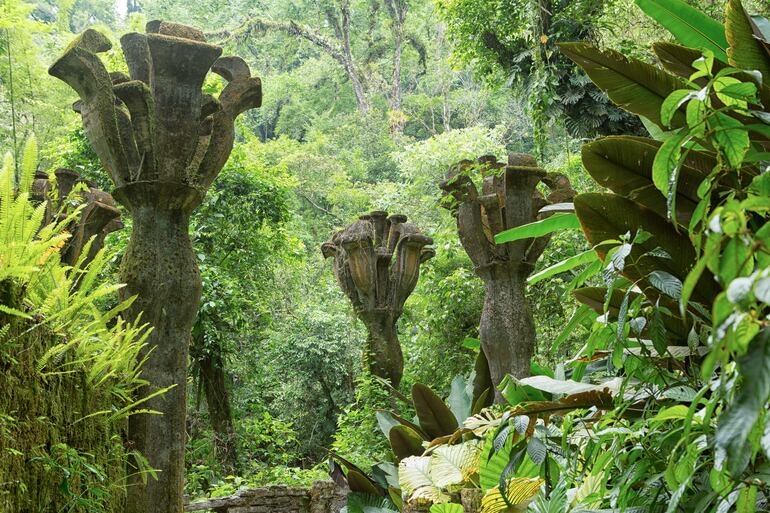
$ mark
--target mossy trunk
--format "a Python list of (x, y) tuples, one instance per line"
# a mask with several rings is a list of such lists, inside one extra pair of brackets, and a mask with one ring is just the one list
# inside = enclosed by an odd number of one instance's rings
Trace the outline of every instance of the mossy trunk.
[(214, 349), (216, 354), (205, 353), (199, 361), (201, 376), (201, 384), (204, 389), (209, 417), (215, 437), (214, 441), (218, 460), (223, 466), (224, 474), (235, 474), (237, 470), (236, 436), (234, 431), (230, 401), (223, 361), (218, 347)]
[[(37, 368), (39, 360), (51, 347), (62, 342), (60, 337), (49, 332), (43, 327), (33, 328), (28, 321), (10, 318), (0, 313), (0, 327), (10, 324), (9, 332), (0, 341), (0, 466), (0, 512), (5, 513), (54, 513), (70, 511), (75, 501), (90, 501), (99, 504), (103, 513), (123, 513), (125, 468), (110, 463), (125, 459), (123, 440), (125, 433), (125, 420), (110, 422), (105, 415), (87, 416), (95, 412), (108, 410), (115, 401), (104, 391), (90, 388), (82, 371), (44, 375)], [(61, 369), (73, 361), (72, 355), (66, 352), (56, 368)], [(101, 478), (87, 469), (81, 474), (83, 462), (102, 472)], [(68, 450), (77, 450), (77, 457), (65, 456)], [(96, 487), (100, 488), (101, 498), (96, 498)], [(61, 468), (46, 464), (55, 461)]]
[(156, 478), (134, 475), (129, 483), (126, 513), (145, 513), (149, 511), (172, 513), (182, 512), (183, 500), (186, 399), (186, 382), (190, 335), (199, 304), (201, 292), (201, 280), (189, 235), (189, 214), (196, 202), (197, 192), (182, 186), (153, 182), (137, 182), (115, 191), (116, 197), (129, 208), (133, 219), (132, 235), (121, 265), (121, 280), (127, 284), (122, 291), (122, 298), (137, 296), (128, 313), (133, 320), (139, 317), (153, 327), (146, 351), (150, 351), (141, 376), (150, 383), (140, 393), (141, 398), (170, 387), (168, 391), (143, 403), (142, 407), (157, 411), (163, 415), (133, 415), (129, 422), (129, 442), (145, 456), (153, 468), (163, 469)]
[(497, 387), (508, 373), (517, 378), (527, 377), (530, 373), (530, 365), (536, 342), (536, 334), (533, 317), (526, 296), (526, 278), (528, 271), (506, 263), (488, 267), (482, 275), (485, 285), (485, 300), (480, 325), (480, 341), (488, 360), (492, 382), (495, 387), (495, 400), (499, 403), (505, 401)]
[(375, 375), (390, 380), (392, 386), (398, 388), (403, 374), (403, 355), (396, 328), (397, 317), (389, 310), (379, 310), (371, 312), (362, 312), (358, 315), (363, 321), (368, 330), (366, 362), (370, 370)]

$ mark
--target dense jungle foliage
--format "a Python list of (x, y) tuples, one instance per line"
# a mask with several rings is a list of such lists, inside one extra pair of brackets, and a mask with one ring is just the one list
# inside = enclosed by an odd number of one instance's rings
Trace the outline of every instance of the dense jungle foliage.
[[(329, 477), (350, 488), (346, 513), (410, 512), (459, 513), (616, 511), (683, 512), (770, 511), (770, 222), (770, 5), (764, 0), (364, 0), (128, 0), (0, 0), (0, 189), (0, 511), (122, 512), (127, 476), (156, 479), (158, 470), (126, 441), (128, 416), (158, 414), (144, 407), (147, 324), (126, 314), (133, 300), (120, 301), (119, 269), (133, 226), (131, 214), (119, 204), (122, 221), (89, 242), (81, 234), (94, 202), (115, 189), (72, 104), (76, 93), (46, 72), (78, 33), (94, 27), (115, 44), (99, 56), (110, 71), (128, 71), (118, 40), (156, 18), (197, 27), (228, 55), (240, 55), (262, 81), (263, 104), (237, 118), (234, 151), (190, 220), (190, 235), (202, 281), (202, 296), (189, 342), (184, 493), (191, 499), (228, 496), (243, 488), (277, 484), (304, 486)], [(373, 369), (370, 326), (338, 282), (340, 261), (326, 258), (334, 234), (376, 210), (404, 215), (432, 240), (397, 325), (404, 373), (395, 387)], [(536, 338), (528, 374), (490, 381), (497, 355), (488, 343), (490, 280), (472, 254), (462, 221), (469, 204), (481, 210), (479, 239), (507, 255), (520, 245), (542, 251), (527, 261), (525, 310), (530, 309)], [(507, 224), (504, 184), (513, 182), (513, 170), (536, 177), (523, 204), (535, 214), (530, 224)], [(226, 80), (209, 73), (203, 93), (221, 94)], [(63, 167), (80, 175), (74, 188), (63, 190)]]

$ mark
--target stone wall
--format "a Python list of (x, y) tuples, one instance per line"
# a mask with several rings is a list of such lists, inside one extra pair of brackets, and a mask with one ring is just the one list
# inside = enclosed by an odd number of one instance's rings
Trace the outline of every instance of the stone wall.
[(216, 513), (338, 513), (346, 502), (347, 490), (339, 487), (331, 481), (316, 481), (310, 490), (302, 488), (293, 488), (285, 486), (272, 486), (254, 489), (241, 490), (232, 496), (185, 504), (185, 511), (212, 511)]

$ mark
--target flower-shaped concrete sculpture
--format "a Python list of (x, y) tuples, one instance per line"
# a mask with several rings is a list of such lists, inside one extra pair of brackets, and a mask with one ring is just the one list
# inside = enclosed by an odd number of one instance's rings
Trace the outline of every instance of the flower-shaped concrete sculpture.
[[(546, 173), (530, 155), (510, 154), (507, 164), (498, 162), (494, 156), (481, 157), (477, 162), (463, 161), (451, 168), (446, 180), (439, 185), (447, 197), (445, 204), (456, 217), (460, 239), (475, 268), (476, 273), (485, 282), (485, 300), (480, 326), (480, 342), (488, 360), (493, 383), (497, 386), (508, 373), (520, 378), (528, 376), (535, 343), (535, 330), (532, 316), (526, 296), (526, 281), (550, 240), (548, 236), (511, 242), (499, 245), (494, 243), (494, 236), (503, 231), (538, 220), (540, 210), (547, 205), (572, 201), (575, 193), (565, 175)], [(480, 169), (482, 176), (482, 189), (480, 194), (469, 174)], [(546, 199), (536, 188), (541, 181), (551, 190)], [(498, 390), (496, 399), (503, 400)]]
[(325, 258), (334, 257), (334, 270), (339, 284), (352, 303), (355, 313), (364, 323), (368, 331), (366, 362), (373, 374), (390, 380), (394, 388), (399, 385), (403, 371), (403, 357), (395, 325), (403, 310), (403, 305), (417, 284), (421, 264), (435, 255), (434, 250), (425, 246), (432, 244), (432, 239), (422, 234), (416, 226), (407, 222), (407, 217), (403, 215), (388, 216), (387, 212), (376, 211), (364, 216), (345, 229), (334, 234), (331, 240), (323, 244), (322, 251)]
[[(122, 292), (125, 297), (138, 296), (128, 314), (135, 319), (140, 315), (155, 328), (148, 340), (149, 357), (143, 368), (143, 376), (150, 383), (142, 393), (146, 397), (158, 390), (173, 387), (142, 405), (164, 415), (134, 415), (129, 422), (129, 442), (147, 457), (154, 468), (159, 469), (158, 479), (145, 482), (136, 474), (128, 488), (127, 512), (132, 513), (177, 513), (182, 510), (182, 488), (184, 471), (186, 370), (190, 335), (200, 296), (201, 280), (188, 234), (189, 217), (229, 157), (234, 139), (234, 119), (241, 113), (261, 104), (261, 84), (239, 57), (220, 57), (222, 49), (207, 43), (202, 32), (194, 28), (161, 21), (148, 22), (145, 33), (128, 33), (120, 39), (130, 74), (108, 73), (97, 54), (111, 49), (109, 39), (92, 29), (82, 33), (48, 71), (71, 86), (81, 98), (73, 106), (82, 116), (86, 134), (115, 185), (113, 196), (128, 209), (133, 219), (133, 232), (121, 265), (121, 278), (127, 285)], [(202, 93), (202, 86), (210, 69), (228, 82), (218, 98)]]
[(93, 238), (88, 254), (85, 258), (83, 263), (87, 264), (103, 248), (105, 237), (110, 233), (123, 227), (120, 218), (120, 214), (111, 195), (94, 187), (81, 179), (78, 173), (68, 169), (60, 168), (55, 171), (56, 181), (56, 202), (52, 201), (51, 194), (52, 186), (48, 176), (44, 173), (36, 174), (32, 190), (32, 200), (40, 202), (46, 202), (47, 206), (43, 224), (47, 224), (53, 222), (60, 211), (62, 202), (66, 200), (77, 184), (83, 183), (88, 189), (78, 193), (79, 200), (84, 206), (78, 221), (69, 228), (71, 235), (61, 253), (63, 262), (69, 265), (74, 265), (80, 257), (86, 244)]

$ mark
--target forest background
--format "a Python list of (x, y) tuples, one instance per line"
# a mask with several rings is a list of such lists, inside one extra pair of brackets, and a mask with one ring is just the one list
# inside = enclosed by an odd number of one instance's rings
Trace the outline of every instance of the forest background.
[[(436, 257), (423, 265), (419, 285), (407, 303), (399, 327), (405, 358), (404, 391), (417, 382), (428, 383), (445, 396), (455, 374), (469, 374), (476, 354), (463, 341), (477, 336), (484, 290), (458, 240), (454, 218), (440, 206), (438, 183), (454, 161), (490, 154), (503, 158), (509, 152), (534, 153), (548, 171), (565, 173), (578, 193), (595, 187), (580, 166), (579, 145), (600, 134), (645, 133), (645, 128), (610, 105), (605, 96), (554, 48), (557, 41), (585, 40), (652, 61), (649, 42), (668, 38), (628, 0), (339, 0), (129, 1), (70, 0), (33, 2), (5, 0), (0, 4), (0, 147), (19, 157), (26, 140), (34, 134), (42, 151), (41, 171), (70, 167), (108, 190), (111, 185), (81, 130), (79, 117), (67, 107), (74, 99), (70, 90), (45, 72), (76, 32), (92, 26), (116, 39), (152, 19), (165, 19), (201, 27), (214, 42), (244, 57), (264, 85), (264, 104), (241, 118), (233, 156), (193, 221), (193, 239), (203, 276), (204, 295), (193, 335), (189, 383), (188, 493), (195, 495), (228, 493), (245, 484), (302, 483), (324, 476), (327, 450), (331, 448), (365, 465), (381, 459), (386, 449), (372, 411), (388, 404), (388, 389), (363, 371), (361, 351), (366, 334), (334, 280), (330, 262), (324, 262), (319, 246), (335, 231), (372, 209), (405, 214), (435, 241)], [(538, 334), (537, 362), (552, 365), (572, 353), (587, 331), (579, 326), (554, 349), (553, 343), (575, 309), (568, 296), (569, 272), (529, 288)], [(555, 236), (538, 266), (545, 267), (589, 248), (580, 235), (570, 232)], [(118, 251), (110, 271), (114, 276), (129, 230), (111, 234), (107, 246)], [(691, 1), (719, 19), (724, 1)], [(119, 49), (107, 54), (111, 69), (125, 68)], [(212, 77), (205, 87), (217, 92), (222, 82)], [(761, 1), (746, 6), (762, 13)]]

